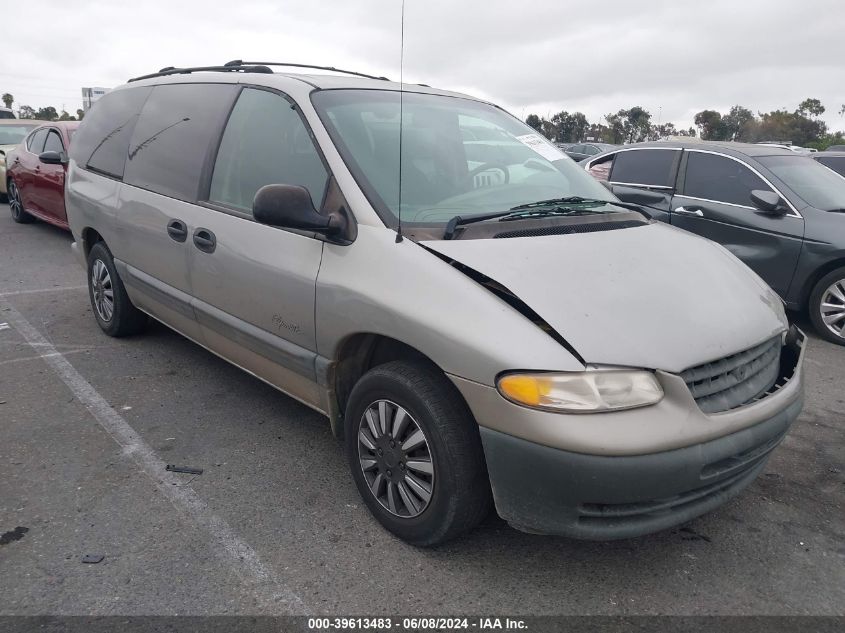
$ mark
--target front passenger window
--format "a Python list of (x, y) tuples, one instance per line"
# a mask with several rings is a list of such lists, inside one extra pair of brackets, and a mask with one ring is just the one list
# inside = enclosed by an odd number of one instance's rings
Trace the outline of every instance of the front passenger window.
[(691, 151), (688, 157), (684, 186), (684, 195), (691, 197), (748, 207), (752, 205), (750, 195), (753, 190), (772, 190), (764, 181), (741, 162), (721, 155)]
[(255, 194), (262, 186), (270, 184), (286, 184), (303, 186), (308, 190), (316, 208), (320, 209), (328, 178), (328, 174), (305, 126), (299, 115), (283, 97), (267, 91), (247, 88), (243, 90), (230, 116), (220, 144), (212, 178), (209, 200), (250, 212)]

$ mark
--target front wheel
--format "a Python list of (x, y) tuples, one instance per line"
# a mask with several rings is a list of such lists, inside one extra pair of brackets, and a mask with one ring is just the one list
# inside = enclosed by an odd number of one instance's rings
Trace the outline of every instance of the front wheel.
[(845, 345), (845, 266), (832, 271), (820, 279), (811, 293), (809, 303), (809, 311), (811, 319), (818, 333), (828, 341), (841, 345)]
[(346, 408), (345, 435), (347, 454), (354, 480), (365, 503), (383, 526), (407, 542), (419, 546), (432, 546), (451, 539), (475, 527), (489, 512), (491, 495), (477, 426), (461, 396), (441, 371), (422, 362), (394, 361), (376, 367), (365, 374), (354, 387)]
[(33, 216), (26, 212), (24, 209), (19, 190), (14, 181), (10, 178), (7, 184), (7, 196), (12, 218), (17, 223), (30, 223), (34, 221)]

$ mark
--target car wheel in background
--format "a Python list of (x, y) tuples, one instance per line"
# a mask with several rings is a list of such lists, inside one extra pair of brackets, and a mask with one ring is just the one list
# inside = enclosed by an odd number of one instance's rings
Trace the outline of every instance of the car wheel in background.
[(95, 318), (103, 331), (110, 336), (121, 337), (137, 333), (143, 330), (149, 318), (132, 304), (118, 275), (110, 252), (103, 242), (98, 242), (92, 248), (88, 257), (88, 277), (89, 295)]
[(346, 408), (345, 437), (348, 460), (355, 482), (364, 501), (383, 526), (405, 541), (418, 546), (432, 546), (451, 539), (475, 527), (489, 513), (491, 496), (477, 425), (461, 396), (440, 370), (424, 362), (393, 361), (373, 368), (360, 379), (353, 389)]
[(8, 180), (7, 192), (8, 201), (13, 220), (18, 223), (30, 223), (34, 221), (34, 218), (24, 210), (23, 204), (21, 200), (20, 193), (13, 179)]
[(811, 293), (809, 303), (809, 313), (814, 326), (819, 334), (827, 340), (840, 345), (845, 345), (845, 266), (832, 271), (820, 279)]

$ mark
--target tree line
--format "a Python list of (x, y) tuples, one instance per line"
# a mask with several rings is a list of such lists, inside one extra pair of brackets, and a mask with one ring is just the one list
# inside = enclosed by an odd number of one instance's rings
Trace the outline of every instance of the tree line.
[[(749, 109), (737, 104), (724, 114), (714, 110), (702, 110), (694, 116), (695, 127), (680, 130), (672, 123), (654, 123), (650, 112), (638, 106), (605, 115), (602, 122), (590, 122), (583, 113), (562, 111), (547, 118), (530, 113), (525, 122), (552, 141), (564, 143), (578, 143), (588, 140), (616, 144), (640, 142), (676, 136), (698, 137), (704, 140), (750, 142), (790, 142), (795, 145), (810, 147), (822, 150), (831, 145), (845, 143), (845, 135), (842, 131), (831, 132), (826, 123), (818, 118), (827, 110), (817, 98), (806, 98), (793, 113), (784, 109), (755, 114)], [(838, 111), (840, 116), (845, 116), (845, 103)]]
[[(77, 109), (75, 116), (64, 110), (58, 111), (54, 106), (49, 106), (36, 109), (28, 105), (23, 105), (18, 108), (17, 113), (18, 118), (23, 119), (34, 119), (48, 121), (69, 121), (82, 120), (85, 112), (81, 109)], [(7, 108), (11, 109), (15, 100), (13, 95), (9, 93), (4, 93), (0, 98)]]

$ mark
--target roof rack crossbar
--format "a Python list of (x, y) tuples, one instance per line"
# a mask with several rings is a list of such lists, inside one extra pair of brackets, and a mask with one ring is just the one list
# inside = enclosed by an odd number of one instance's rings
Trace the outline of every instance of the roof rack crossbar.
[(225, 66), (242, 66), (246, 65), (271, 66), (279, 66), (310, 69), (325, 70), (377, 80), (389, 81), (389, 79), (383, 76), (375, 76), (363, 73), (326, 66), (312, 65), (296, 63), (276, 62), (255, 62), (239, 60), (233, 60), (226, 63)]
[(129, 83), (146, 79), (177, 74), (189, 74), (195, 72), (209, 71), (224, 72), (247, 72), (268, 74), (272, 74), (272, 70), (265, 65), (233, 65), (227, 64), (222, 66), (187, 67), (183, 68), (169, 67), (163, 68), (158, 72), (132, 78), (128, 80)]

